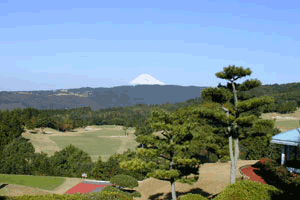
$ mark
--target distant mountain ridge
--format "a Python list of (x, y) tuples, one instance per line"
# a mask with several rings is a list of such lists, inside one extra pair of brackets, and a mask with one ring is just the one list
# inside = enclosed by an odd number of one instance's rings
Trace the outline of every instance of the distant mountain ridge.
[(92, 88), (88, 87), (73, 89), (31, 91), (27, 92), (25, 91), (9, 92), (0, 92), (0, 110), (18, 108), (33, 107), (39, 109), (67, 109), (85, 107), (90, 106), (92, 110), (98, 110), (102, 108), (133, 106), (137, 104), (147, 104), (151, 105), (167, 103), (177, 103), (200, 97), (200, 91), (208, 87), (192, 86), (164, 85), (138, 85), (134, 86), (120, 86), (109, 88)]

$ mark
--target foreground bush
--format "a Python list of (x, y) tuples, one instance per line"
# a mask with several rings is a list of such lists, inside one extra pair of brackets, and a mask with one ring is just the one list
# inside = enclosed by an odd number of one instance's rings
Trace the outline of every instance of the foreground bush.
[(6, 200), (91, 200), (89, 199), (98, 200), (133, 200), (133, 198), (117, 192), (113, 192), (101, 191), (103, 192), (94, 193), (86, 195), (78, 194), (66, 194), (60, 195), (56, 194), (42, 195), (36, 195), (32, 196), (26, 195), (15, 197), (0, 197), (1, 199)]
[(189, 194), (182, 196), (178, 199), (183, 200), (207, 200), (207, 198), (202, 196), (203, 195), (198, 194), (194, 194), (190, 193)]
[(126, 196), (131, 197), (141, 197), (141, 194), (139, 192), (135, 191), (129, 191), (127, 190), (123, 191), (115, 187), (111, 186), (109, 186), (105, 187), (102, 191), (103, 193), (103, 191), (110, 192), (117, 192)]
[(111, 184), (116, 185), (120, 187), (131, 188), (137, 187), (138, 186), (138, 182), (137, 181), (134, 177), (126, 175), (117, 175), (113, 177), (112, 177), (110, 181)]
[(222, 191), (214, 200), (271, 200), (273, 196), (283, 194), (283, 191), (280, 190), (273, 186), (259, 183), (254, 181), (248, 180), (242, 180), (244, 181), (239, 181), (224, 188)]
[(120, 193), (121, 192), (113, 192), (103, 191), (99, 193), (98, 194), (96, 197), (92, 198), (94, 200), (133, 200), (133, 198)]

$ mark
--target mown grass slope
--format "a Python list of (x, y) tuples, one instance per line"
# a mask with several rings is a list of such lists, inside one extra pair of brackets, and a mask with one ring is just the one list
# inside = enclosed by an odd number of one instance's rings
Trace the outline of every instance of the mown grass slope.
[[(88, 153), (91, 157), (93, 161), (97, 160), (100, 155), (105, 162), (109, 157), (115, 153), (121, 153), (129, 149), (134, 150), (138, 144), (135, 140), (134, 132), (134, 128), (130, 128), (126, 131), (130, 134), (124, 138), (125, 133), (121, 126), (107, 125), (103, 126), (91, 126), (92, 130), (76, 129), (72, 132), (64, 132), (52, 131), (51, 129), (47, 128), (46, 132), (52, 132), (52, 134), (29, 134), (29, 133), (22, 135), (26, 138), (30, 140), (35, 148), (37, 153), (43, 151), (49, 155), (53, 155), (57, 151), (64, 149), (68, 145), (72, 144)], [(118, 136), (116, 137), (110, 137), (112, 136)]]
[(0, 183), (4, 184), (12, 184), (28, 186), (36, 188), (48, 190), (52, 190), (58, 187), (64, 183), (65, 181), (65, 179), (64, 178), (54, 177), (36, 176), (22, 175), (14, 175), (0, 174)]

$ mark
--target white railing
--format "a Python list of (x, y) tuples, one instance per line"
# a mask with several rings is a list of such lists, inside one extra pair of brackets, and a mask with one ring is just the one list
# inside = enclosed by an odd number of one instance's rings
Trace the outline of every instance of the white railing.
[(300, 174), (300, 169), (291, 167), (286, 167), (287, 170), (291, 173), (295, 173)]

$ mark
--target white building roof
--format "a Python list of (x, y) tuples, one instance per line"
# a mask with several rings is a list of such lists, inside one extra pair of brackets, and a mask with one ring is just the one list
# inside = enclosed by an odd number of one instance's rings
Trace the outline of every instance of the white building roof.
[(293, 146), (300, 146), (300, 128), (298, 128), (296, 129), (287, 131), (287, 132), (280, 133), (272, 137), (272, 140), (269, 142), (273, 143), (286, 145)]

